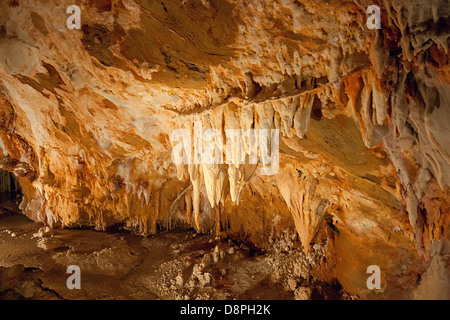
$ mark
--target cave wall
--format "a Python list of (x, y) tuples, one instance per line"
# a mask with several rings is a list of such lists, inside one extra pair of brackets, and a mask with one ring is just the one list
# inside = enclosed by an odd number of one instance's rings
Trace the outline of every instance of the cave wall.
[[(360, 293), (365, 286), (365, 269), (372, 264), (379, 264), (389, 288), (407, 288), (417, 286), (417, 276), (425, 271), (432, 257), (433, 243), (449, 239), (450, 125), (449, 10), (448, 1), (301, 1), (187, 0), (145, 1), (141, 0), (93, 1), (82, 3), (82, 30), (69, 30), (66, 25), (68, 2), (18, 1), (1, 1), (0, 7), (0, 167), (15, 174), (25, 193), (21, 208), (30, 219), (61, 227), (90, 226), (102, 231), (118, 223), (144, 235), (154, 234), (160, 229), (191, 226), (202, 232), (223, 232), (265, 246), (288, 229), (307, 253), (313, 244), (328, 241), (331, 258), (324, 268), (348, 290)], [(173, 165), (171, 133), (180, 128), (194, 134), (197, 121), (206, 129), (280, 129), (279, 171), (273, 175), (261, 175), (261, 165)], [(366, 8), (373, 3), (381, 8), (381, 30), (368, 30)]]

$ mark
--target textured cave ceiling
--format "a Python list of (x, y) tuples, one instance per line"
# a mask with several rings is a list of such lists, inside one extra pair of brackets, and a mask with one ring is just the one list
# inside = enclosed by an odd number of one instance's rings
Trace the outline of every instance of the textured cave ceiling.
[[(366, 279), (350, 276), (352, 270), (378, 263), (397, 287), (411, 286), (433, 256), (435, 244), (449, 238), (450, 212), (450, 133), (449, 1), (441, 0), (306, 1), (302, 0), (168, 0), (160, 1), (126, 0), (84, 1), (81, 5), (82, 30), (69, 30), (66, 26), (68, 1), (0, 1), (0, 167), (15, 174), (25, 195), (20, 209), (30, 218), (57, 227), (92, 226), (101, 231), (119, 223), (143, 235), (155, 234), (158, 229), (192, 226), (199, 231), (223, 233), (247, 238), (261, 247), (285, 230), (298, 234), (305, 252), (315, 243), (331, 242), (330, 253), (337, 258), (326, 277), (338, 279), (346, 289), (356, 291)], [(224, 129), (281, 129), (279, 172), (265, 177), (252, 165), (173, 165), (170, 135), (176, 129), (194, 130), (194, 121), (201, 121), (204, 128)], [(381, 7), (381, 30), (368, 30), (366, 8), (373, 4)], [(408, 261), (407, 270), (402, 269), (402, 261)]]

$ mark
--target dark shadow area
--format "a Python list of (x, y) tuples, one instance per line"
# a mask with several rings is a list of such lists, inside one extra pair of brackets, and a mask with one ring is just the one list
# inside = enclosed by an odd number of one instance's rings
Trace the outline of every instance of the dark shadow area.
[(17, 180), (12, 173), (4, 170), (0, 169), (0, 213), (18, 213), (19, 211), (18, 205), (20, 204), (22, 196), (22, 191), (20, 186)]

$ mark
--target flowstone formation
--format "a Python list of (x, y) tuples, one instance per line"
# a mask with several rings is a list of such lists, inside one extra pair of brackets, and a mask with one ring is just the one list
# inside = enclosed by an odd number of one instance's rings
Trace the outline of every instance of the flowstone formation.
[[(327, 250), (314, 277), (329, 283), (336, 281), (348, 292), (363, 297), (424, 297), (434, 285), (436, 297), (449, 298), (448, 279), (450, 244), (450, 136), (449, 0), (375, 0), (371, 1), (239, 0), (106, 0), (77, 3), (81, 10), (81, 29), (68, 29), (66, 11), (73, 1), (10, 0), (0, 2), (0, 168), (14, 173), (24, 194), (20, 209), (30, 218), (53, 227), (90, 227), (104, 231), (117, 225), (146, 236), (177, 227), (194, 228), (199, 232), (226, 235), (266, 249), (287, 236), (296, 249), (307, 254), (315, 251), (314, 246), (324, 246)], [(261, 163), (174, 164), (172, 151), (177, 143), (171, 138), (174, 131), (182, 128), (194, 136), (198, 122), (204, 130), (217, 129), (226, 137), (226, 129), (279, 130), (279, 167), (275, 174), (263, 175)], [(382, 290), (367, 289), (368, 266), (378, 265), (382, 273)], [(368, 29), (368, 6), (380, 7), (381, 29)], [(240, 139), (247, 160), (252, 150), (245, 137)]]

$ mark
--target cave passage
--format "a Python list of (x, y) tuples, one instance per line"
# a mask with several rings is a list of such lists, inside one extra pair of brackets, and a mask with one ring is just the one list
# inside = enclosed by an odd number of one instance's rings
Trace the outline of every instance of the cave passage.
[[(11, 209), (11, 201), (16, 199), (21, 198), (22, 194), (21, 188), (18, 181), (13, 174), (7, 171), (0, 169), (0, 209)], [(18, 202), (12, 202), (16, 204)], [(15, 210), (19, 208), (14, 208)], [(12, 211), (18, 211), (14, 210)]]

